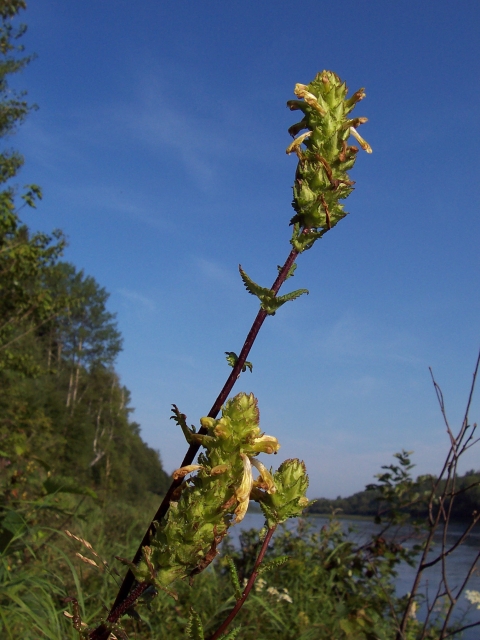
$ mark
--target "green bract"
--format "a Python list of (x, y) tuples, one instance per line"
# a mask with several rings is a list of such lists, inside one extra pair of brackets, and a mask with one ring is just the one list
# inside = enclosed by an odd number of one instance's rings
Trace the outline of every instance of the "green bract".
[(297, 84), (293, 92), (303, 100), (292, 100), (286, 103), (292, 111), (299, 110), (303, 112), (304, 118), (288, 130), (293, 137), (303, 130), (308, 132), (299, 135), (287, 149), (287, 153), (296, 153), (299, 159), (293, 190), (293, 207), (296, 213), (291, 221), (294, 227), (291, 243), (297, 251), (301, 252), (311, 247), (315, 241), (347, 215), (340, 201), (344, 199), (351, 193), (354, 182), (350, 180), (347, 172), (354, 165), (358, 148), (347, 144), (348, 138), (353, 135), (363, 149), (370, 153), (372, 148), (357, 134), (356, 128), (368, 120), (364, 118), (349, 119), (348, 115), (359, 101), (365, 97), (364, 89), (360, 89), (351, 98), (347, 99), (347, 86), (337, 75), (330, 71), (321, 71), (309, 85)]
[(255, 492), (255, 499), (259, 502), (267, 521), (269, 527), (285, 522), (288, 518), (300, 516), (309, 502), (305, 495), (308, 487), (308, 478), (306, 471), (304, 462), (297, 459), (289, 459), (282, 463), (277, 471), (273, 474), (273, 478), (276, 489), (276, 493), (266, 494), (260, 491)]
[[(308, 294), (310, 292), (306, 289), (299, 289), (290, 293), (280, 296), (279, 296), (271, 289), (265, 288), (260, 286), (251, 280), (240, 265), (239, 270), (243, 282), (248, 292), (258, 297), (261, 303), (261, 307), (268, 315), (275, 315), (276, 311), (286, 302), (294, 300), (304, 294)], [(287, 277), (292, 277), (296, 267), (295, 263), (290, 270)]]
[[(194, 575), (204, 569), (217, 555), (217, 548), (230, 526), (243, 519), (251, 496), (266, 506), (267, 517), (270, 527), (293, 515), (297, 516), (308, 502), (304, 495), (308, 484), (303, 463), (291, 460), (284, 462), (274, 476), (255, 458), (260, 453), (276, 453), (280, 446), (276, 438), (262, 433), (259, 426), (259, 414), (256, 398), (251, 394), (240, 393), (225, 404), (221, 419), (201, 418), (201, 425), (208, 433), (202, 434), (187, 426), (186, 418), (174, 405), (173, 418), (181, 428), (188, 442), (199, 442), (205, 449), (199, 456), (198, 463), (182, 467), (173, 473), (175, 479), (183, 478), (194, 471), (198, 473), (184, 481), (178, 489), (165, 519), (156, 524), (156, 533), (149, 546), (143, 548), (143, 559), (137, 566), (129, 563), (138, 581), (148, 582), (163, 590), (176, 579)], [(252, 466), (260, 472), (256, 481), (253, 477)], [(270, 498), (278, 493), (275, 502), (269, 502)]]

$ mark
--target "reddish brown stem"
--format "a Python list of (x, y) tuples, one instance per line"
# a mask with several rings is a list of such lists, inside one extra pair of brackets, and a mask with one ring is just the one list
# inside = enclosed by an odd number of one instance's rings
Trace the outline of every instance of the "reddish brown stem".
[(227, 618), (222, 624), (208, 640), (218, 640), (234, 619), (240, 610), (248, 596), (253, 586), (258, 575), (260, 566), (262, 562), (268, 547), (270, 541), (277, 526), (275, 525), (269, 529), (263, 543), (255, 563), (253, 571), (243, 592), (241, 598), (237, 602)]
[(117, 622), (121, 616), (123, 616), (149, 586), (149, 582), (143, 582), (138, 584), (122, 602), (120, 605), (111, 611), (107, 618), (107, 622), (102, 624), (89, 634), (89, 638), (108, 640), (111, 633), (111, 626)]
[[(252, 325), (236, 362), (225, 384), (207, 416), (215, 419), (226, 400), (239, 376), (260, 329), (268, 314), (264, 310), (260, 309)], [(173, 493), (182, 482), (182, 478), (172, 482), (172, 483), (151, 522), (133, 559), (133, 563), (138, 563), (141, 558), (142, 548), (149, 545), (151, 540), (155, 533), (155, 523), (161, 520), (167, 513)], [(133, 572), (129, 569), (120, 588), (108, 618), (116, 615), (116, 611), (128, 597), (135, 580)], [(298, 250), (292, 249), (271, 288), (274, 293), (278, 293), (298, 255)], [(191, 444), (180, 466), (180, 467), (191, 465), (201, 445), (196, 444)], [(108, 632), (103, 624), (89, 635), (90, 640), (108, 640)], [(198, 433), (205, 434), (205, 430), (201, 428)]]

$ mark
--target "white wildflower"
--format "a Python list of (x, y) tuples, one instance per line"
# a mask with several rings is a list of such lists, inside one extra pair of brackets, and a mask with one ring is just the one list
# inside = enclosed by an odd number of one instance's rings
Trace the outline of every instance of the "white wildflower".
[(465, 596), (468, 601), (472, 604), (478, 605), (475, 607), (480, 610), (480, 592), (478, 591), (470, 590), (466, 590), (465, 592)]
[(258, 579), (255, 583), (255, 592), (259, 592), (263, 590), (267, 583), (266, 582), (263, 578), (258, 578)]
[(282, 601), (281, 600), (285, 601), (289, 603), (293, 603), (293, 601), (286, 588), (284, 588), (282, 593), (279, 594), (278, 601)]
[(285, 601), (289, 603), (293, 603), (292, 597), (288, 594), (288, 590), (284, 588), (281, 593), (277, 588), (273, 587), (268, 587), (266, 591), (270, 595), (275, 597), (278, 602), (283, 601)]

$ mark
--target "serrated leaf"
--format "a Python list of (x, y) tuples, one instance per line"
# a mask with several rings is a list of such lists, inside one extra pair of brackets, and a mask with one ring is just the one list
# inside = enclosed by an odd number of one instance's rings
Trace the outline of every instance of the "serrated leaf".
[[(290, 268), (285, 278), (285, 280), (289, 279), (289, 278), (294, 276), (294, 273), (297, 267), (297, 263), (293, 263)], [(277, 269), (279, 273), (280, 273), (283, 267), (279, 265), (277, 265)]]
[(225, 352), (227, 363), (233, 368), (235, 365), (238, 359), (238, 357), (235, 352)]
[(305, 289), (300, 289), (281, 296), (273, 296), (269, 298), (264, 299), (261, 304), (262, 308), (270, 315), (274, 315), (279, 308), (284, 304), (289, 301), (296, 299), (304, 294), (308, 294), (310, 292)]
[(245, 287), (249, 293), (256, 296), (261, 299), (265, 296), (274, 295), (272, 290), (267, 288), (262, 287), (254, 282), (246, 273), (239, 264), (239, 271), (243, 282)]
[(306, 289), (299, 289), (289, 293), (281, 296), (277, 296), (276, 300), (280, 303), (279, 307), (280, 306), (284, 304), (286, 302), (297, 299), (299, 297), (304, 294), (309, 294), (309, 291)]
[(281, 556), (261, 565), (259, 568), (258, 573), (259, 575), (265, 573), (274, 569), (284, 564), (291, 559), (287, 556)]
[[(225, 352), (227, 363), (233, 368), (236, 364), (238, 360), (238, 357), (235, 352)], [(245, 372), (248, 368), (252, 373), (253, 369), (253, 364), (246, 360), (242, 367), (242, 372)]]
[(185, 414), (181, 413), (177, 406), (173, 404), (172, 412), (173, 414), (170, 419), (174, 420), (177, 425), (181, 428), (187, 442), (190, 444), (194, 441), (195, 437), (196, 437), (195, 428), (190, 429), (187, 424), (186, 421), (187, 418)]
[(242, 596), (242, 589), (239, 580), (237, 571), (233, 560), (229, 555), (226, 558), (228, 564), (229, 572), (232, 582), (234, 589), (235, 597), (238, 601)]
[(192, 640), (204, 640), (204, 632), (202, 622), (200, 617), (198, 613), (192, 607), (190, 610), (190, 616), (188, 624), (186, 628), (186, 633), (188, 638)]
[(290, 242), (295, 249), (300, 253), (311, 248), (315, 242), (315, 241), (319, 239), (324, 235), (324, 231), (316, 231), (311, 229), (306, 232), (301, 230), (300, 224), (296, 221), (294, 216), (290, 222), (294, 224), (294, 228)]
[(270, 527), (278, 524), (278, 519), (276, 513), (267, 505), (262, 501), (260, 501), (260, 507), (265, 518), (267, 522), (268, 527)]
[(248, 292), (258, 297), (261, 303), (261, 307), (270, 315), (275, 315), (276, 311), (286, 302), (293, 300), (305, 293), (309, 294), (307, 289), (300, 289), (282, 296), (276, 296), (275, 292), (271, 289), (264, 288), (254, 283), (240, 266), (239, 269), (242, 280)]

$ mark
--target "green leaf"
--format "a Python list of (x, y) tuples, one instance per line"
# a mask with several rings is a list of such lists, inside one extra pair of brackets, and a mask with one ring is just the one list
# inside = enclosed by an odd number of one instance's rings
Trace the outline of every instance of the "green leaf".
[(301, 229), (300, 225), (294, 216), (291, 221), (294, 225), (291, 241), (292, 246), (300, 253), (311, 248), (316, 240), (320, 239), (324, 235), (324, 231), (319, 231), (312, 229), (306, 231)]
[(4, 553), (8, 548), (12, 542), (21, 537), (27, 532), (27, 524), (20, 514), (13, 510), (9, 510), (6, 515), (0, 523), (0, 553)]
[(173, 404), (172, 412), (173, 414), (170, 419), (174, 420), (177, 425), (181, 428), (184, 435), (188, 443), (190, 444), (194, 441), (195, 431), (195, 427), (189, 428), (186, 422), (186, 415), (180, 412), (177, 406)]
[(277, 296), (276, 301), (279, 302), (279, 306), (283, 305), (286, 302), (296, 299), (302, 295), (305, 294), (309, 295), (309, 291), (306, 289), (299, 289), (289, 293), (281, 296)]
[(260, 575), (267, 572), (277, 568), (288, 562), (290, 560), (289, 556), (281, 556), (266, 563), (264, 563), (259, 567), (258, 574)]
[(198, 613), (192, 607), (190, 610), (190, 616), (188, 624), (186, 630), (187, 637), (193, 640), (204, 640), (204, 632), (202, 622), (200, 617)]
[(226, 556), (226, 560), (228, 564), (229, 572), (233, 584), (236, 601), (242, 597), (242, 590), (237, 572), (236, 567), (233, 560), (230, 556)]
[(300, 289), (282, 296), (277, 296), (273, 290), (261, 287), (250, 279), (240, 265), (239, 269), (242, 280), (248, 292), (258, 297), (262, 308), (270, 315), (274, 315), (279, 308), (286, 302), (293, 300), (308, 292), (306, 289)]
[[(226, 359), (229, 365), (233, 368), (236, 364), (238, 360), (238, 357), (235, 352), (225, 352), (226, 356)], [(242, 372), (245, 372), (248, 368), (252, 373), (253, 369), (253, 364), (246, 360), (242, 367)]]
[(55, 493), (66, 493), (89, 496), (98, 501), (98, 495), (91, 489), (77, 484), (74, 480), (67, 478), (47, 478), (43, 484), (44, 488), (48, 496)]
[(25, 202), (29, 207), (36, 208), (36, 200), (42, 200), (42, 193), (41, 189), (38, 185), (32, 184), (30, 185), (26, 185), (25, 189), (28, 189), (21, 197)]
[(275, 295), (273, 291), (270, 289), (262, 287), (254, 282), (246, 273), (239, 264), (239, 271), (243, 282), (245, 287), (250, 294), (257, 296), (261, 300), (265, 297)]
[[(290, 268), (285, 278), (285, 280), (289, 279), (289, 278), (294, 276), (294, 273), (297, 267), (297, 263), (293, 263)], [(279, 265), (277, 265), (277, 269), (279, 273), (280, 273), (283, 267)]]

